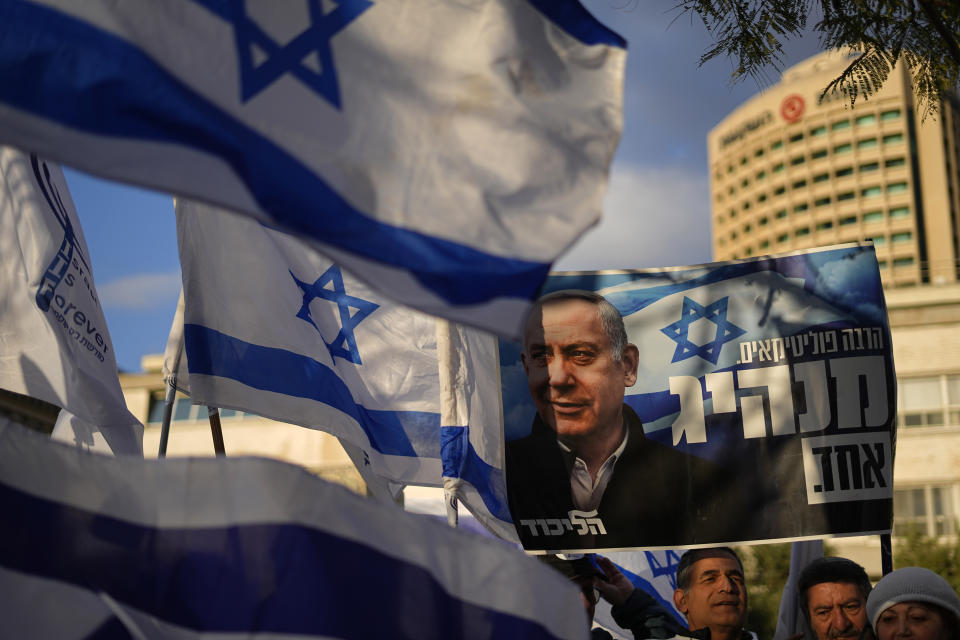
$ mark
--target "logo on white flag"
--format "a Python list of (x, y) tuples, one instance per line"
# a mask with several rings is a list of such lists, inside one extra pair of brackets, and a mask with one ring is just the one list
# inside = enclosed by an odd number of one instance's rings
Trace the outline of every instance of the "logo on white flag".
[[(296, 316), (314, 327), (327, 347), (333, 360), (339, 357), (358, 365), (362, 364), (354, 332), (358, 324), (380, 307), (378, 304), (346, 294), (342, 273), (338, 265), (333, 264), (312, 284), (302, 282), (290, 271), (291, 276), (303, 292), (302, 304)], [(324, 339), (323, 334), (311, 315), (310, 304), (317, 298), (325, 299), (337, 305), (340, 318), (341, 327), (333, 341), (328, 342)], [(351, 315), (350, 308), (357, 310)]]
[[(688, 297), (684, 296), (681, 316), (679, 320), (661, 329), (661, 331), (677, 344), (671, 363), (675, 363), (696, 356), (703, 358), (713, 364), (717, 364), (721, 350), (724, 344), (746, 333), (746, 331), (727, 320), (729, 295), (705, 306), (700, 304)], [(713, 340), (701, 345), (690, 340), (690, 326), (701, 320), (709, 321), (716, 325), (716, 331)]]

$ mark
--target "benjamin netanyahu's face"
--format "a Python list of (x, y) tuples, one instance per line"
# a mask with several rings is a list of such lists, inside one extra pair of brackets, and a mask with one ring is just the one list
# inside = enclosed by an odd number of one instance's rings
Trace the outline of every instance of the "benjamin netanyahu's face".
[(687, 617), (690, 629), (708, 628), (715, 629), (743, 628), (747, 613), (747, 594), (742, 570), (739, 563), (728, 554), (700, 559), (692, 565), (693, 574), (690, 586), (687, 591), (678, 590), (675, 599), (678, 608)]
[(523, 360), (530, 391), (540, 417), (560, 436), (578, 437), (591, 434), (622, 421), (622, 405), (625, 388), (636, 382), (636, 364), (629, 353), (620, 363), (614, 359), (609, 338), (603, 329), (595, 304), (582, 300), (568, 299), (548, 303), (542, 307), (542, 313), (532, 315), (525, 330)]
[(807, 591), (807, 604), (812, 628), (819, 640), (835, 640), (840, 638), (855, 639), (859, 637), (867, 622), (866, 617), (865, 599), (856, 585), (848, 582), (830, 582), (812, 585)]

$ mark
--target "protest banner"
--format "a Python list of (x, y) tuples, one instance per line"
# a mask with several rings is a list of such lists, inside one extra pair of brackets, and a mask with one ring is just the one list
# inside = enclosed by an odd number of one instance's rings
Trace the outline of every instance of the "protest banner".
[(524, 344), (501, 341), (500, 356), (506, 447), (506, 482), (511, 513), (521, 541), (528, 551), (667, 547), (886, 532), (890, 530), (895, 436), (896, 388), (885, 304), (873, 244), (863, 243), (701, 266), (655, 270), (554, 274), (542, 293), (574, 289), (601, 294), (624, 321), (626, 336), (621, 346), (613, 338), (616, 320), (601, 321), (595, 302), (576, 298), (548, 301), (527, 322)]
[(90, 256), (73, 202), (60, 166), (39, 156), (0, 146), (0, 254), (3, 258), (0, 278), (0, 388), (43, 400), (63, 409), (54, 435), (83, 447), (142, 456), (142, 424), (128, 411), (119, 383), (113, 347), (95, 284)]
[(622, 129), (622, 86), (627, 44), (573, 0), (491, 1), (479, 10), (469, 3), (375, 3), (367, 1), (260, 4), (211, 0), (177, 0), (153, 3), (50, 1), (0, 2), (0, 141), (45, 155), (91, 173), (217, 204), (297, 235), (321, 249), (381, 293), (412, 307), (513, 336), (555, 259), (600, 218), (610, 166)]

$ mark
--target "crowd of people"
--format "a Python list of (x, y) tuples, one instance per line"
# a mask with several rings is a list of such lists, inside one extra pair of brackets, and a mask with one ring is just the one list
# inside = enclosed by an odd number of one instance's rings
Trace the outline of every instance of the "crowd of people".
[[(792, 640), (960, 640), (960, 598), (944, 578), (925, 568), (905, 567), (889, 573), (872, 586), (865, 569), (850, 559), (823, 556), (805, 567), (796, 583), (796, 599), (809, 631), (790, 636)], [(583, 602), (591, 623), (600, 597), (612, 605), (611, 612), (616, 623), (636, 639), (749, 640), (756, 637), (746, 627), (748, 608), (748, 592), (742, 562), (734, 549), (727, 547), (691, 549), (681, 557), (677, 567), (674, 606), (686, 619), (684, 625), (649, 594), (638, 588), (608, 559), (600, 555), (566, 559), (556, 556), (541, 556), (551, 565), (580, 586)], [(592, 631), (592, 640), (601, 640), (613, 637), (605, 630), (596, 626)]]

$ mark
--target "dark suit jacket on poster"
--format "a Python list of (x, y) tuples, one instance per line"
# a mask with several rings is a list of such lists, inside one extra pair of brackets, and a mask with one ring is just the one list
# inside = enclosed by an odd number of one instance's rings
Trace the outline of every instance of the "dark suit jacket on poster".
[[(530, 435), (506, 444), (506, 476), (509, 506), (523, 546), (529, 550), (605, 549), (619, 547), (675, 546), (736, 539), (736, 532), (730, 529), (730, 523), (745, 514), (737, 507), (718, 521), (714, 514), (733, 506), (716, 494), (727, 473), (718, 464), (683, 453), (645, 437), (642, 424), (633, 409), (624, 404), (623, 411), (628, 434), (627, 446), (619, 459), (597, 510), (607, 533), (582, 535), (583, 526), (566, 526), (569, 512), (575, 508), (572, 501), (568, 466), (554, 433), (537, 415)], [(540, 526), (523, 525), (522, 520), (543, 520)], [(564, 521), (563, 532), (555, 536), (560, 527), (557, 518)], [(543, 531), (550, 524), (550, 532)]]

